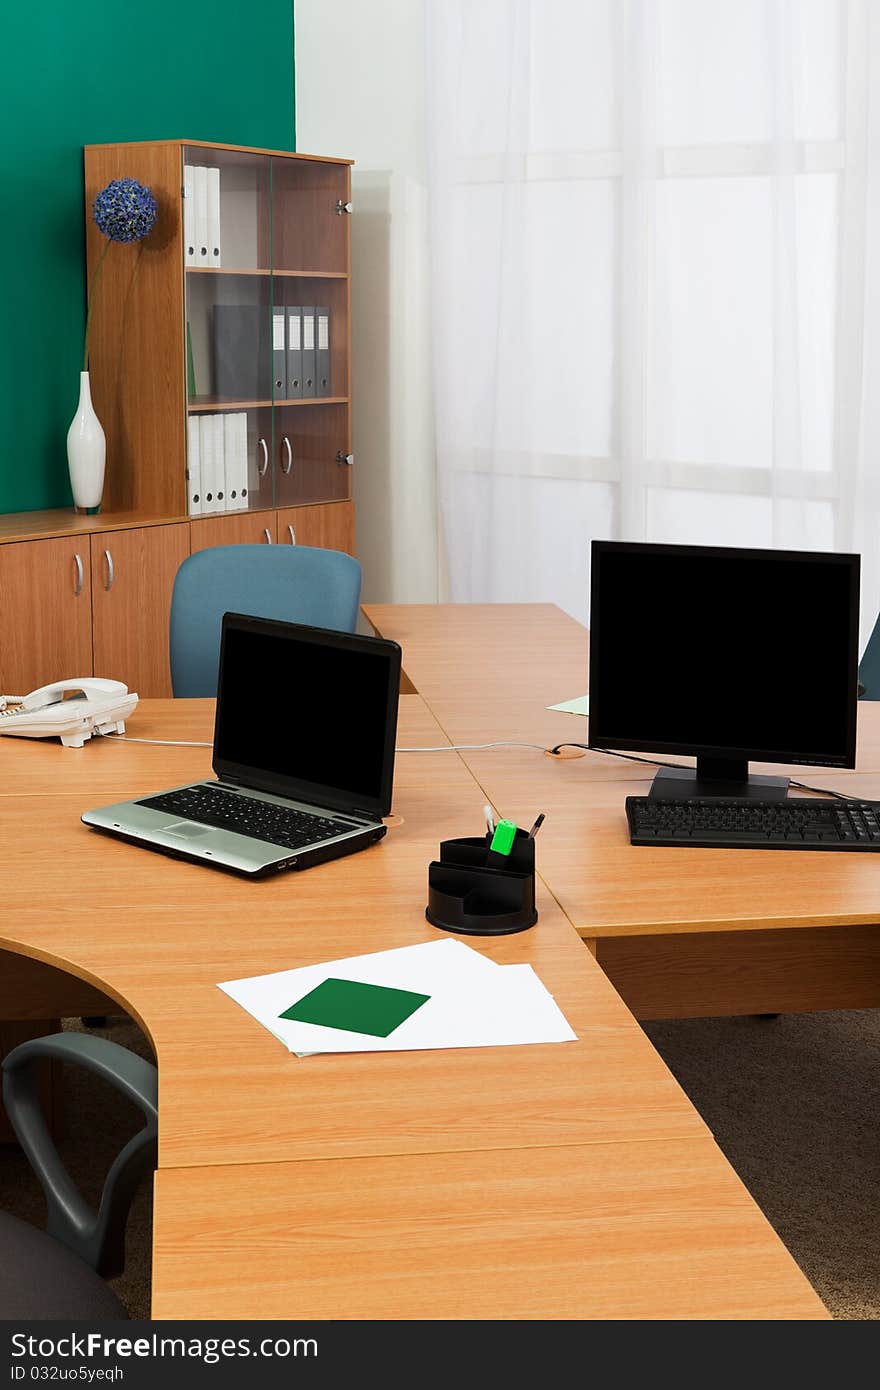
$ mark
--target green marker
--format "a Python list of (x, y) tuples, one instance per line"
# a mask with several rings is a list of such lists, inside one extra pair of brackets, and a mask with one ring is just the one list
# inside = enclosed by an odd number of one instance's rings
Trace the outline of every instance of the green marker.
[(505, 856), (509, 855), (513, 846), (518, 828), (514, 822), (502, 819), (497, 824), (490, 846), (490, 851)]

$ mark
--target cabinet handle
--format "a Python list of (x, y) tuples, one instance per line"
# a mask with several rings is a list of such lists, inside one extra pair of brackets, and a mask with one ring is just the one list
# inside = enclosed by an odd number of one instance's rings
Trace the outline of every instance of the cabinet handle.
[(264, 528), (263, 533), (266, 539), (266, 543), (270, 545), (273, 544), (269, 528)]
[(79, 553), (75, 553), (74, 557), (75, 575), (74, 592), (77, 597), (81, 594), (84, 582), (84, 571), (82, 559)]
[(282, 475), (288, 476), (292, 468), (293, 458), (291, 442), (288, 436), (284, 435), (282, 441), (286, 456), (286, 463), (282, 463), (281, 467)]
[(350, 467), (354, 465), (354, 453), (345, 453), (340, 450), (336, 452), (335, 460), (338, 464)]
[(292, 524), (288, 524), (287, 528), (290, 536), (290, 545), (296, 545), (296, 539), (295, 532), (294, 528)]
[(114, 583), (115, 571), (112, 555), (109, 549), (104, 549), (104, 555), (106, 566), (106, 573), (105, 590), (109, 591)]
[(345, 201), (341, 199), (337, 199), (334, 209), (337, 215), (351, 214), (353, 211), (353, 204), (349, 201)]
[(267, 444), (265, 439), (260, 436), (258, 443), (262, 452), (262, 464), (258, 466), (258, 472), (260, 477), (264, 477), (267, 471), (269, 462), (269, 454)]

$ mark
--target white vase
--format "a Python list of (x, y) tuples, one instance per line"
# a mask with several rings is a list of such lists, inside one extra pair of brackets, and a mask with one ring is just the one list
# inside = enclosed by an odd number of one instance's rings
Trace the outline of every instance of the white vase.
[(70, 425), (67, 436), (67, 449), (69, 473), (75, 509), (79, 513), (94, 513), (100, 510), (104, 481), (106, 444), (104, 431), (92, 406), (89, 373), (85, 371), (80, 373), (80, 393), (78, 409)]

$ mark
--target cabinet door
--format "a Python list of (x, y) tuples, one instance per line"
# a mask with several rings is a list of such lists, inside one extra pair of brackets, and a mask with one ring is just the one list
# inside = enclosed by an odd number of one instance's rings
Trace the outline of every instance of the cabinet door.
[(300, 544), (338, 550), (355, 555), (354, 518), (354, 505), (351, 501), (318, 505), (286, 508), (278, 512), (278, 541), (282, 544)]
[(93, 637), (95, 674), (123, 681), (143, 697), (163, 697), (172, 695), (169, 662), (169, 623), (172, 589), (177, 570), (190, 551), (190, 525), (183, 523), (92, 534), (91, 543), (93, 586)]
[(243, 513), (194, 520), (190, 523), (192, 552), (211, 547), (245, 543), (258, 544), (271, 544), (276, 542), (276, 515), (274, 511)]
[(348, 465), (349, 413), (347, 404), (336, 403), (277, 407), (275, 411), (275, 430), (276, 504), (281, 508), (350, 500), (352, 485), (352, 467)]
[(92, 674), (90, 555), (88, 534), (80, 537), (20, 542), (0, 545), (0, 595), (3, 601), (0, 622), (0, 693), (21, 695), (54, 681)]

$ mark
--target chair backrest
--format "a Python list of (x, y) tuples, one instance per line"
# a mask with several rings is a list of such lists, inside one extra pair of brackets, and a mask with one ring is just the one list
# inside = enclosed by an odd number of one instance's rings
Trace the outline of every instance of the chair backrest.
[(227, 611), (350, 632), (356, 628), (362, 576), (360, 562), (343, 552), (304, 546), (242, 545), (208, 548), (190, 555), (179, 567), (173, 590), (170, 626), (170, 658), (173, 692), (176, 697), (216, 696), (222, 616)]
[(858, 678), (860, 686), (860, 698), (871, 700), (880, 700), (880, 617), (878, 617), (860, 662), (858, 670)]

